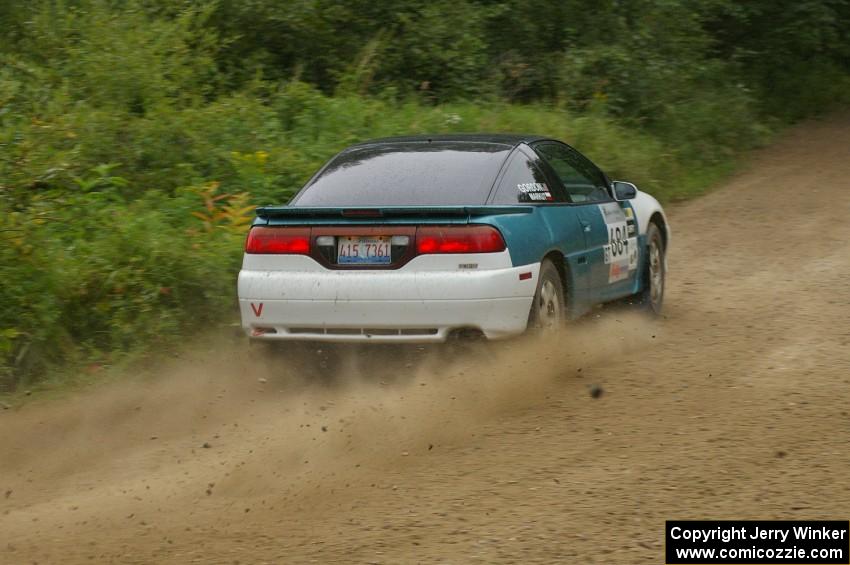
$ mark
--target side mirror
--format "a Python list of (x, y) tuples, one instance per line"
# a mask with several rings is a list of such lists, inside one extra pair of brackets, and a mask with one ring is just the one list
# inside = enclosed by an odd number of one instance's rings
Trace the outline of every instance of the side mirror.
[(615, 200), (620, 201), (630, 200), (636, 197), (637, 193), (637, 187), (633, 183), (622, 181), (613, 181), (612, 183)]

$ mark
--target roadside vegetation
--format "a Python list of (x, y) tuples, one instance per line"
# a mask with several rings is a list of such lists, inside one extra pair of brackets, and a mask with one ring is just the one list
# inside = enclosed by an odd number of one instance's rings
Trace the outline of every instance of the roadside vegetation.
[(745, 2), (540, 0), (531, 10), (526, 2), (470, 0), (337, 1), (193, 0), (5, 0), (0, 7), (0, 201), (0, 392), (26, 388), (63, 368), (96, 370), (132, 356), (172, 348), (180, 337), (233, 320), (235, 284), (244, 235), (257, 204), (282, 203), (333, 153), (361, 139), (404, 133), (494, 131), (547, 133), (575, 145), (617, 178), (630, 180), (668, 201), (695, 195), (734, 167), (737, 154), (762, 142), (781, 125), (846, 104), (850, 98), (850, 2), (845, 0)]

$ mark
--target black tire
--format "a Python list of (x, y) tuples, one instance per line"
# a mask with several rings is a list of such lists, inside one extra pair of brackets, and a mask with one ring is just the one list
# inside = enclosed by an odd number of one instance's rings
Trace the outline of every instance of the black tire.
[(533, 300), (529, 316), (529, 329), (536, 333), (544, 335), (552, 334), (560, 330), (565, 324), (567, 311), (564, 285), (559, 271), (551, 260), (545, 259), (541, 265), (537, 288)]
[(664, 241), (659, 228), (655, 223), (650, 223), (647, 231), (646, 246), (646, 261), (643, 275), (644, 283), (644, 288), (636, 297), (635, 304), (653, 316), (660, 316), (662, 309), (665, 289), (666, 263)]

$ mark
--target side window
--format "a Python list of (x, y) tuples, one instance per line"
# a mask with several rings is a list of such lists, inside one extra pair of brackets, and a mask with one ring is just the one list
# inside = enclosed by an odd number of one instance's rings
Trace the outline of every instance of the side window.
[(545, 143), (534, 147), (540, 156), (550, 165), (563, 184), (572, 202), (577, 203), (610, 201), (611, 198), (606, 188), (606, 183), (600, 171), (577, 153), (569, 148), (559, 144)]
[(551, 187), (539, 167), (535, 165), (534, 160), (521, 151), (516, 151), (510, 160), (505, 171), (500, 180), (493, 200), (493, 204), (508, 204), (546, 202), (561, 202), (565, 200), (558, 190)]

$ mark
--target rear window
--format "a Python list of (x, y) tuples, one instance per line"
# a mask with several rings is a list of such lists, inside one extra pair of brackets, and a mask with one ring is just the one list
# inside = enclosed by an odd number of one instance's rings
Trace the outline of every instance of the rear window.
[(320, 174), (293, 199), (291, 205), (304, 207), (317, 206), (331, 206), (335, 207), (358, 206), (479, 205), (484, 204), (501, 165), (511, 148), (499, 144), (472, 142), (410, 142), (373, 145), (346, 150), (335, 157)]

